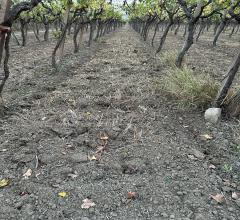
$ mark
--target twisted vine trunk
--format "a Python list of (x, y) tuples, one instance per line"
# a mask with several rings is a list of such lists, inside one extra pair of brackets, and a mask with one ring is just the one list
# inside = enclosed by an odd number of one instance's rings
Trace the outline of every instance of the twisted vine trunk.
[(25, 22), (22, 20), (20, 20), (20, 30), (22, 38), (22, 46), (26, 46), (26, 39), (25, 26)]
[(226, 79), (224, 81), (222, 86), (218, 94), (214, 104), (217, 107), (221, 107), (227, 95), (230, 88), (237, 73), (240, 66), (240, 52), (239, 52), (235, 60), (229, 70)]
[(40, 41), (40, 40), (37, 30), (36, 30), (34, 25), (32, 26), (33, 32), (34, 34), (36, 39), (38, 40), (36, 41)]
[(199, 26), (199, 31), (196, 38), (196, 43), (198, 41), (206, 26), (204, 23), (201, 23), (200, 28)]
[(157, 22), (155, 26), (154, 33), (153, 37), (152, 38), (151, 45), (154, 46), (154, 42), (156, 35), (157, 31), (159, 27), (160, 22)]
[(49, 39), (49, 30), (50, 28), (49, 23), (45, 23), (47, 24), (44, 24), (45, 29), (44, 36), (44, 41), (48, 41)]
[(166, 40), (166, 38), (168, 34), (170, 29), (174, 23), (172, 19), (171, 19), (168, 24), (164, 31), (162, 38), (161, 36), (160, 44), (156, 52), (157, 53), (159, 53), (161, 51), (164, 44)]
[(230, 34), (229, 33), (229, 38), (231, 38), (235, 31), (236, 26), (235, 24), (232, 28), (232, 30)]
[(91, 21), (93, 22), (90, 22), (90, 31), (88, 43), (88, 47), (90, 47), (92, 42), (95, 28), (95, 22)]
[(225, 20), (223, 20), (218, 27), (214, 37), (213, 44), (214, 48), (217, 44), (217, 42), (221, 33), (222, 33), (227, 23), (227, 21)]
[(174, 32), (174, 35), (177, 35), (179, 30), (181, 26), (180, 22), (178, 22), (177, 27)]
[(74, 53), (77, 53), (79, 50), (79, 45), (81, 42), (81, 41), (80, 39), (78, 43), (77, 41), (77, 37), (81, 29), (82, 31), (83, 29), (83, 28), (81, 24), (79, 23), (75, 25), (74, 30), (73, 38), (74, 46)]
[(177, 57), (176, 61), (176, 65), (179, 69), (180, 68), (182, 67), (184, 58), (186, 54), (192, 45), (193, 44), (194, 34), (194, 23), (192, 22), (190, 22), (187, 29), (188, 29), (188, 34), (183, 47)]
[(1, 96), (4, 86), (6, 82), (9, 77), (10, 72), (9, 69), (8, 63), (10, 55), (9, 45), (11, 37), (11, 32), (12, 31), (8, 32), (5, 38), (5, 46), (4, 44), (5, 51), (5, 55), (3, 65), (4, 72), (4, 76), (0, 85), (0, 96)]
[[(57, 52), (61, 45), (64, 43), (66, 34), (68, 29), (68, 25), (64, 25), (66, 26), (63, 28), (62, 34), (57, 43), (52, 53), (52, 66), (53, 68), (57, 68), (57, 64), (56, 57)], [(61, 56), (60, 57), (61, 59)]]
[(20, 46), (20, 43), (17, 37), (14, 32), (12, 32), (12, 36), (13, 36), (18, 46)]

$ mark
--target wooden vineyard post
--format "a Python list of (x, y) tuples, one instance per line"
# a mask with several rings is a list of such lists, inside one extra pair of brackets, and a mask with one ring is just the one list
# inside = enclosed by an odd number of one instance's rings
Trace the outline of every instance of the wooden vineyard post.
[(0, 64), (2, 63), (2, 59), (4, 48), (6, 34), (9, 30), (10, 29), (1, 25), (6, 19), (8, 15), (10, 8), (11, 4), (11, 0), (0, 0)]

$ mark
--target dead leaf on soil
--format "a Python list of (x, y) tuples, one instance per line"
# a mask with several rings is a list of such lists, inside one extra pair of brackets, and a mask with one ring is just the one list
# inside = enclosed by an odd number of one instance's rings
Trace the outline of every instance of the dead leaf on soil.
[(212, 140), (213, 138), (213, 136), (208, 134), (207, 134), (200, 135), (201, 139), (204, 140)]
[(215, 195), (210, 195), (210, 197), (216, 201), (218, 203), (222, 203), (226, 200), (225, 199), (223, 194), (217, 194)]
[(216, 166), (212, 164), (210, 164), (209, 167), (209, 169), (216, 169)]
[(103, 136), (99, 138), (102, 140), (106, 141), (110, 138), (108, 136)]
[(29, 168), (23, 175), (24, 178), (27, 179), (32, 175), (32, 170)]
[(64, 191), (61, 192), (60, 193), (59, 191), (58, 196), (63, 198), (67, 197), (67, 193)]
[(136, 192), (128, 192), (127, 194), (127, 198), (130, 199), (135, 199), (136, 197)]
[(25, 191), (23, 191), (18, 194), (21, 196), (29, 195), (29, 193)]
[(88, 156), (88, 158), (90, 161), (97, 160), (96, 156), (94, 155), (92, 156)]
[(98, 146), (97, 149), (96, 153), (102, 152), (105, 148), (104, 146)]
[(83, 204), (81, 206), (82, 209), (88, 209), (95, 206), (96, 205), (91, 199), (85, 198), (87, 199), (82, 200)]
[(3, 179), (1, 180), (0, 181), (0, 188), (7, 186), (9, 184), (9, 180), (7, 179)]
[(71, 173), (67, 175), (69, 177), (73, 179), (77, 178), (78, 176), (78, 174), (76, 173)]

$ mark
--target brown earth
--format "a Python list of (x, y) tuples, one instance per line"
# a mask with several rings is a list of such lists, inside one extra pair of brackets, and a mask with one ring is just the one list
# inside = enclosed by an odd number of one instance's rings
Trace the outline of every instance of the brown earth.
[[(164, 74), (164, 70), (159, 63), (160, 55), (156, 57), (154, 52), (149, 45), (141, 40), (138, 34), (127, 26), (101, 39), (90, 48), (82, 47), (80, 53), (74, 55), (70, 53), (72, 45), (69, 39), (66, 47), (68, 53), (58, 72), (52, 71), (49, 66), (50, 56), (54, 43), (33, 43), (25, 48), (13, 47), (11, 65), (12, 74), (4, 93), (6, 108), (4, 117), (0, 118), (0, 179), (10, 179), (9, 185), (0, 189), (0, 219), (108, 219), (172, 219), (185, 220), (189, 219), (200, 220), (212, 219), (237, 220), (240, 215), (240, 200), (231, 199), (232, 192), (240, 192), (240, 174), (239, 125), (237, 121), (223, 121), (215, 126), (204, 123), (202, 112), (190, 110), (180, 110), (174, 102), (165, 98), (154, 82)], [(208, 73), (213, 69), (224, 72), (234, 55), (234, 50), (225, 50), (225, 43), (213, 51), (207, 50), (206, 55), (208, 62), (199, 59), (202, 50), (206, 51), (204, 40), (192, 48), (188, 61), (199, 70), (203, 63)], [(96, 205), (89, 209), (81, 209), (82, 199), (90, 198)], [(211, 199), (210, 195), (223, 194), (225, 199), (222, 205)], [(171, 40), (173, 36), (169, 36), (166, 46), (170, 50), (176, 49)], [(128, 192), (136, 192), (136, 199), (127, 199)], [(26, 179), (23, 175), (29, 168), (33, 174)], [(206, 141), (201, 137), (207, 133), (214, 138)], [(57, 194), (63, 191), (68, 195), (63, 198)], [(90, 160), (94, 154), (98, 160)], [(222, 67), (215, 65), (220, 61)], [(222, 78), (218, 74), (215, 79)], [(233, 45), (229, 39), (228, 44)]]

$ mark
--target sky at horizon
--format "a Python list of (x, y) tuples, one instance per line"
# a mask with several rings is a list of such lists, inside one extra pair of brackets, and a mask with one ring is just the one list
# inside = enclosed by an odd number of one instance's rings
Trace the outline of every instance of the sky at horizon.
[[(116, 4), (122, 4), (124, 0), (113, 0), (113, 3)], [(134, 0), (127, 0), (128, 3), (132, 2)]]

